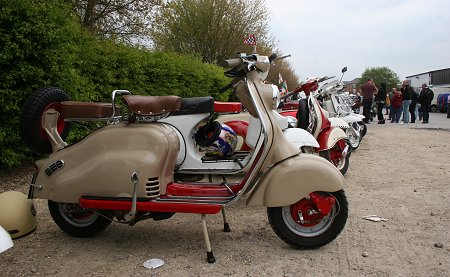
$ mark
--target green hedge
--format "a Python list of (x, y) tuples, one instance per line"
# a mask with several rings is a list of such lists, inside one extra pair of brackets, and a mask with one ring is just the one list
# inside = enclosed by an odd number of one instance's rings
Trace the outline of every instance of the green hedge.
[(17, 165), (31, 157), (30, 151), (23, 143), (18, 129), (22, 105), (27, 97), (36, 89), (48, 86), (55, 86), (63, 89), (75, 100), (98, 101), (110, 101), (111, 92), (116, 89), (127, 89), (134, 94), (157, 95), (178, 95), (182, 97), (189, 97), (211, 95), (219, 100), (227, 100), (228, 94), (218, 95), (218, 89), (226, 85), (229, 81), (223, 74), (223, 69), (213, 65), (203, 63), (196, 57), (165, 53), (156, 53), (145, 50), (98, 39), (85, 32), (79, 25), (77, 16), (73, 13), (70, 6), (58, 0), (37, 1), (21, 0), (12, 1), (0, 0), (0, 64), (0, 149), (0, 170)]

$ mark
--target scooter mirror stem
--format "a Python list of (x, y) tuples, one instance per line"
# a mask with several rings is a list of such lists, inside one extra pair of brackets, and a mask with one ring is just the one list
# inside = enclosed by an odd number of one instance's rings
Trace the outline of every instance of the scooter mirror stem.
[(344, 67), (342, 70), (342, 74), (340, 79), (339, 82), (340, 84), (342, 80), (344, 75), (347, 70), (347, 67)]
[[(272, 60), (275, 61), (276, 61), (291, 57), (290, 53), (289, 55), (286, 55), (281, 57), (277, 57)], [(269, 59), (270, 61), (270, 56)], [(274, 55), (273, 53), (272, 55)]]

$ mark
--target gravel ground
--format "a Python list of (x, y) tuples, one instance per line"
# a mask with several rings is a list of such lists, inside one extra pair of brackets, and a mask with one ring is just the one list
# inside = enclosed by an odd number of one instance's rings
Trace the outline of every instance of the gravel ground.
[[(162, 221), (146, 220), (132, 227), (114, 223), (103, 233), (95, 237), (84, 239), (71, 237), (62, 232), (50, 217), (45, 200), (36, 199), (38, 227), (32, 234), (14, 241), (15, 246), (0, 255), (1, 276), (230, 276), (450, 276), (450, 158), (450, 132), (445, 130), (423, 129), (395, 124), (371, 124), (358, 150), (352, 153), (345, 189), (350, 207), (348, 222), (343, 232), (335, 241), (319, 249), (303, 251), (292, 248), (277, 237), (271, 229), (267, 219), (266, 209), (262, 207), (246, 207), (244, 198), (227, 210), (232, 232), (224, 234), (220, 214), (208, 217), (209, 234), (217, 261), (214, 265), (205, 262), (206, 255), (201, 232), (200, 215), (177, 214), (170, 219)], [(27, 183), (31, 180), (32, 166), (26, 165), (16, 170), (1, 175), (0, 192), (10, 190), (27, 191)], [(162, 259), (165, 263), (162, 267), (151, 269), (143, 268), (143, 262), (152, 258)], [(388, 219), (384, 222), (372, 222), (362, 218), (368, 215), (375, 215)]]

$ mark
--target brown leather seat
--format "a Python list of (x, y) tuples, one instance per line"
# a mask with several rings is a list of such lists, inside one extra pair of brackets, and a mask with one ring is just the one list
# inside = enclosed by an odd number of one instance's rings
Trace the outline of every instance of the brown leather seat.
[[(92, 118), (107, 118), (112, 116), (112, 103), (96, 102), (69, 101), (62, 101), (61, 104), (61, 108), (59, 111), (62, 117), (66, 119), (75, 118), (85, 119)], [(116, 115), (119, 114), (118, 108), (116, 108)]]
[(146, 116), (163, 114), (164, 113), (178, 111), (181, 106), (181, 98), (177, 96), (153, 96), (131, 95), (124, 95), (122, 98), (127, 105), (134, 114)]

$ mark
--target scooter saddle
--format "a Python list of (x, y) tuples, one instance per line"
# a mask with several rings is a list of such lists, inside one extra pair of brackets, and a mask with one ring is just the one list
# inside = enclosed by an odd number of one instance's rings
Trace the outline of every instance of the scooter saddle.
[(135, 114), (144, 116), (157, 115), (170, 112), (175, 112), (181, 108), (181, 98), (177, 96), (153, 96), (131, 95), (124, 95), (122, 98), (131, 111)]
[(181, 106), (180, 110), (175, 112), (174, 115), (186, 115), (193, 114), (208, 113), (212, 114), (214, 111), (214, 101), (213, 97), (209, 96), (205, 96), (205, 97), (182, 98), (181, 102)]
[(184, 98), (181, 101), (181, 106), (180, 110), (175, 112), (174, 115), (187, 115), (192, 114), (211, 113), (209, 114), (216, 113), (238, 113), (242, 111), (242, 104), (239, 102), (222, 102), (214, 101), (213, 97), (208, 96), (204, 97), (200, 97)]

